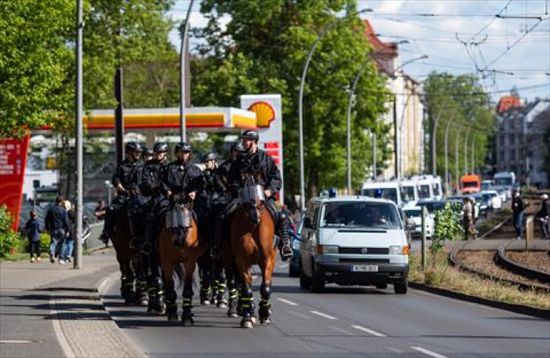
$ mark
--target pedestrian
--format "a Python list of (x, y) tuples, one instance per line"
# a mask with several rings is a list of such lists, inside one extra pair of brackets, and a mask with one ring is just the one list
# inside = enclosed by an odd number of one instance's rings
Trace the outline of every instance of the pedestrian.
[(69, 218), (66, 210), (63, 205), (64, 199), (60, 195), (56, 199), (56, 204), (51, 206), (48, 210), (45, 220), (45, 228), (49, 231), (51, 238), (49, 252), (49, 258), (51, 263), (55, 263), (55, 257), (57, 257), (61, 250), (63, 242), (70, 229)]
[(516, 235), (516, 240), (521, 240), (523, 237), (523, 225), (524, 211), (528, 205), (523, 199), (519, 190), (514, 188), (513, 193), (512, 209), (513, 213), (513, 224), (515, 229)]
[(463, 217), (464, 239), (469, 240), (471, 236), (475, 241), (477, 234), (475, 227), (474, 220), (474, 209), (472, 199), (466, 196), (463, 199)]
[(40, 230), (40, 225), (36, 218), (34, 211), (30, 211), (30, 216), (29, 220), (25, 223), (25, 232), (29, 242), (30, 260), (31, 264), (35, 262), (34, 254), (36, 254), (36, 260), (38, 263), (41, 259), (40, 255), (41, 255)]
[(98, 204), (95, 209), (95, 216), (98, 222), (99, 221), (103, 221), (105, 218), (106, 213), (107, 209), (105, 202), (102, 198), (101, 200), (98, 201)]
[(536, 215), (537, 218), (540, 224), (541, 229), (544, 239), (550, 239), (550, 209), (548, 200), (549, 198), (548, 194), (545, 193), (541, 195), (542, 202), (539, 210)]
[(62, 245), (61, 252), (59, 260), (59, 264), (71, 263), (71, 257), (73, 253), (74, 245), (74, 232), (75, 216), (74, 212), (73, 207), (70, 201), (66, 200), (63, 202), (63, 206), (67, 212), (67, 214), (69, 221), (69, 229), (66, 235)]

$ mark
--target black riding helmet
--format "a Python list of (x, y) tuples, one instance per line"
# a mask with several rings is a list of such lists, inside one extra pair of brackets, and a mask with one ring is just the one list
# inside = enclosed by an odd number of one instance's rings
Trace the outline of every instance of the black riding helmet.
[(143, 152), (145, 154), (143, 155), (152, 156), (154, 153), (153, 149), (149, 148), (144, 148)]
[(202, 162), (204, 163), (211, 160), (217, 160), (217, 158), (216, 153), (212, 152), (205, 154), (201, 159)]
[(127, 142), (125, 146), (125, 150), (127, 153), (134, 152), (142, 152), (142, 147), (139, 143), (133, 142)]
[(259, 138), (259, 134), (255, 131), (251, 130), (247, 130), (243, 132), (240, 137), (242, 139), (250, 139), (256, 141), (254, 142), (258, 142)]
[(153, 152), (156, 153), (164, 153), (168, 152), (169, 148), (167, 144), (165, 143), (155, 143), (154, 147), (153, 148)]
[(188, 143), (184, 142), (180, 142), (176, 144), (174, 151), (174, 153), (183, 152), (190, 152), (192, 151), (192, 147)]

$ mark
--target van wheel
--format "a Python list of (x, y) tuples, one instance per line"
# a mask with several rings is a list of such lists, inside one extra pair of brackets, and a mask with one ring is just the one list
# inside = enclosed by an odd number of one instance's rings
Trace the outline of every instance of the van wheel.
[(302, 265), (300, 263), (300, 271), (299, 276), (300, 286), (302, 289), (306, 289), (308, 290), (311, 288), (312, 280), (311, 278), (306, 276), (303, 269)]
[(394, 290), (395, 294), (406, 294), (408, 289), (408, 281), (406, 280), (402, 280), (404, 281), (395, 282), (394, 285)]
[(320, 293), (324, 291), (325, 289), (325, 278), (323, 273), (318, 271), (319, 270), (314, 270), (311, 281), (311, 288), (312, 292), (316, 293)]

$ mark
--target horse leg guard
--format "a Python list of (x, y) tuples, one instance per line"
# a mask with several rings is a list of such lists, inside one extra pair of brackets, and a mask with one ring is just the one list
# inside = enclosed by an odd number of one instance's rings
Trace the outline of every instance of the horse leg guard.
[(259, 306), (259, 313), (260, 323), (265, 324), (270, 324), (271, 322), (270, 317), (272, 312), (271, 309), (270, 294), (271, 296), (271, 285), (267, 285), (264, 283), (262, 283), (260, 289), (261, 296), (261, 300)]
[(238, 293), (236, 288), (232, 287), (229, 291), (228, 294), (229, 298), (228, 303), (228, 308), (227, 315), (230, 317), (238, 317)]
[(165, 314), (166, 310), (166, 305), (164, 299), (164, 293), (162, 287), (162, 280), (158, 277), (153, 279), (151, 286), (149, 289), (149, 303), (148, 312), (153, 312), (156, 314), (161, 316)]
[(141, 306), (148, 306), (149, 302), (149, 296), (147, 290), (147, 284), (145, 280), (139, 280), (139, 278), (136, 282), (136, 302)]
[(183, 293), (182, 315), (181, 320), (182, 318), (182, 323), (184, 326), (188, 324), (192, 325), (194, 324), (194, 320), (193, 318), (194, 314), (192, 312), (192, 306), (193, 290), (186, 283)]
[(177, 296), (175, 292), (172, 287), (172, 290), (167, 290), (166, 299), (166, 309), (167, 317), (168, 321), (176, 321), (178, 320), (177, 309), (177, 301), (176, 303)]
[(226, 308), (227, 306), (227, 301), (225, 297), (226, 286), (225, 281), (218, 281), (218, 288), (216, 296), (217, 306), (219, 308)]
[(253, 297), (252, 290), (248, 285), (244, 285), (239, 300), (239, 304), (240, 302), (242, 316), (241, 325), (242, 328), (252, 328), (254, 323), (254, 316)]
[(133, 277), (129, 277), (124, 275), (121, 278), (121, 294), (122, 298), (124, 298), (126, 306), (135, 303), (136, 299), (136, 294), (134, 290)]

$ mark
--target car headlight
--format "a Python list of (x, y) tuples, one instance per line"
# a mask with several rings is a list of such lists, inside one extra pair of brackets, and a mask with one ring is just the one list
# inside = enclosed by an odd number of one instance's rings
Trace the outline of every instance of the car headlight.
[(334, 245), (317, 245), (317, 250), (316, 250), (318, 254), (333, 254), (338, 253), (338, 246)]
[(407, 245), (403, 246), (390, 246), (389, 249), (389, 255), (408, 255), (409, 253), (409, 246)]

